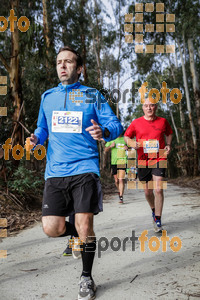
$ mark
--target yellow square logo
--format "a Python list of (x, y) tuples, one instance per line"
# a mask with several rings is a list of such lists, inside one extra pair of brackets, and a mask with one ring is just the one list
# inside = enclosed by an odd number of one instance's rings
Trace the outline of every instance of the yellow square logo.
[[(145, 37), (143, 33), (149, 33), (154, 32), (159, 33), (171, 33), (175, 32), (175, 24), (171, 24), (175, 22), (175, 14), (171, 14), (167, 13), (165, 15), (165, 7), (164, 3), (135, 3), (135, 19), (133, 14), (125, 14), (125, 22), (130, 23), (124, 25), (124, 31), (130, 33), (135, 31), (135, 53), (155, 53), (159, 54), (164, 53), (166, 49), (166, 53), (175, 53), (175, 45), (145, 45), (144, 42)], [(154, 13), (156, 18), (156, 24), (144, 24), (144, 12), (148, 14)], [(133, 40), (134, 33), (131, 35), (125, 35), (125, 43), (134, 43), (134, 38)], [(135, 29), (134, 31), (133, 22), (135, 22)], [(169, 23), (165, 25), (165, 19)], [(137, 45), (142, 44), (144, 45)]]

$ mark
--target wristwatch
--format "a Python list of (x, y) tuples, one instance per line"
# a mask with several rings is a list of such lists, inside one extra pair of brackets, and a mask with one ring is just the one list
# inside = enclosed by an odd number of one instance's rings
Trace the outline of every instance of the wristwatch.
[(110, 131), (105, 127), (103, 136), (106, 138), (108, 138), (110, 135)]

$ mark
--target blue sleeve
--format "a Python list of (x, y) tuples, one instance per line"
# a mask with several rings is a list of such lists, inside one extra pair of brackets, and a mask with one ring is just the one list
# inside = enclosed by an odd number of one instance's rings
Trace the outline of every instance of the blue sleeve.
[(100, 92), (97, 92), (97, 95), (98, 99), (95, 103), (94, 105), (95, 107), (96, 113), (98, 120), (98, 125), (99, 123), (102, 127), (103, 133), (105, 128), (106, 128), (109, 130), (110, 134), (108, 138), (105, 138), (103, 137), (106, 142), (111, 141), (116, 139), (123, 131), (123, 127), (120, 122), (119, 120), (113, 112), (106, 100)]
[(44, 95), (43, 93), (40, 107), (39, 114), (37, 124), (37, 128), (34, 133), (37, 137), (38, 139), (38, 143), (36, 144), (40, 144), (43, 145), (46, 140), (48, 137), (48, 128), (45, 114), (43, 109)]

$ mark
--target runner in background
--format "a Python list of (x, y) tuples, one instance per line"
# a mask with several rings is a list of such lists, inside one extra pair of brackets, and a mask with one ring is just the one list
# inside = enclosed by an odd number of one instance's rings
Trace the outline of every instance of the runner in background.
[[(72, 251), (72, 246), (71, 246), (73, 242), (72, 243), (73, 239), (73, 238), (77, 238), (78, 236), (78, 235), (76, 236), (72, 236), (71, 234), (70, 240), (69, 240), (66, 248), (63, 252), (63, 256), (72, 256), (73, 254), (73, 258), (76, 259), (81, 258), (81, 253), (77, 248), (76, 251)], [(69, 216), (69, 223), (73, 225), (74, 227), (75, 225), (75, 216), (74, 214)], [(74, 246), (76, 246), (75, 244)]]
[[(163, 186), (166, 168), (166, 163), (167, 159), (165, 155), (169, 155), (171, 150), (172, 130), (167, 120), (163, 118), (156, 116), (157, 105), (152, 103), (149, 99), (146, 99), (143, 108), (144, 116), (134, 120), (125, 132), (124, 138), (128, 146), (137, 149), (138, 155), (138, 174), (139, 180), (146, 183), (144, 189), (146, 198), (152, 210), (153, 223), (155, 232), (161, 232), (162, 228), (161, 219), (164, 199)], [(131, 140), (136, 136), (136, 141)], [(164, 135), (166, 138), (166, 144), (165, 142)]]
[(114, 177), (115, 183), (116, 186), (118, 191), (119, 197), (119, 203), (123, 204), (123, 199), (125, 184), (125, 175), (127, 159), (126, 150), (127, 152), (128, 148), (125, 141), (123, 136), (121, 136), (116, 139), (105, 144), (105, 152), (108, 152), (111, 148), (111, 172)]

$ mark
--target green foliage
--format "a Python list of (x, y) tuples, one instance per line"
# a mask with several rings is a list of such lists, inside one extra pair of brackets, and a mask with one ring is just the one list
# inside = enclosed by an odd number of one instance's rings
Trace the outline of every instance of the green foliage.
[[(125, 0), (111, 1), (115, 24), (109, 14), (108, 7), (100, 0), (47, 0), (47, 8), (49, 27), (50, 50), (47, 48), (44, 36), (43, 19), (43, 9), (41, 0), (31, 1), (19, 0), (18, 18), (23, 15), (28, 17), (31, 25), (26, 33), (19, 32), (20, 45), (20, 74), (22, 99), (24, 103), (22, 122), (32, 133), (36, 127), (41, 95), (44, 91), (55, 86), (59, 83), (55, 67), (56, 53), (61, 46), (68, 45), (77, 49), (84, 57), (84, 61), (87, 72), (87, 78), (80, 77), (83, 84), (99, 89), (103, 89), (105, 80), (110, 91), (117, 87), (118, 70), (121, 76), (125, 71), (126, 65), (125, 61), (129, 61), (132, 69), (132, 73), (135, 83), (135, 88), (139, 88), (143, 82), (148, 81), (148, 89), (155, 88), (159, 90), (161, 82), (166, 81), (171, 91), (174, 87), (180, 89), (183, 95), (181, 104), (185, 120), (184, 125), (181, 124), (180, 115), (180, 105), (173, 105), (169, 100), (168, 107), (159, 104), (157, 115), (167, 118), (171, 124), (170, 108), (173, 115), (180, 137), (180, 142), (192, 144), (183, 80), (182, 71), (178, 49), (176, 49), (177, 55), (177, 65), (175, 55), (159, 54), (135, 54), (133, 50), (134, 44), (124, 44), (124, 13), (134, 13), (134, 2), (128, 7)], [(192, 115), (197, 129), (195, 104), (187, 45), (187, 38), (192, 36), (195, 49), (195, 63), (198, 75), (200, 71), (200, 36), (199, 1), (195, 0), (164, 0), (165, 12), (175, 14), (175, 23), (176, 29), (175, 33), (164, 34), (160, 33), (145, 33), (144, 44), (171, 44), (178, 38), (181, 44), (181, 49), (185, 51), (184, 56), (192, 109)], [(34, 172), (27, 169), (25, 162), (21, 162), (17, 171), (12, 165), (6, 162), (9, 187), (21, 193), (39, 186), (40, 178)], [(14, 109), (10, 95), (10, 91), (8, 87), (8, 94), (0, 97), (0, 106), (8, 106), (8, 117), (0, 117), (0, 143), (3, 144), (7, 138), (11, 136), (14, 126), (12, 119)], [(9, 64), (11, 49), (11, 34), (9, 29), (0, 34), (1, 53)], [(125, 119), (125, 128), (129, 125), (133, 119), (140, 117), (143, 113), (141, 105), (135, 106), (131, 101), (128, 110), (128, 115)], [(11, 7), (11, 1), (1, 0), (1, 15), (7, 18)], [(156, 24), (155, 14), (144, 12), (144, 25), (151, 23)], [(97, 51), (99, 55), (101, 73), (103, 80), (99, 81), (98, 74)], [(116, 105), (113, 98), (108, 100), (114, 112), (116, 112)], [(8, 75), (2, 63), (0, 63), (0, 75)], [(32, 165), (32, 169), (39, 169), (38, 164)], [(139, 93), (134, 97), (139, 101)], [(176, 154), (174, 150), (174, 156), (173, 160), (176, 161)], [(185, 46), (183, 39), (183, 32), (185, 36)], [(121, 40), (121, 48), (119, 52), (120, 38)], [(175, 79), (172, 75), (172, 69), (174, 73)], [(185, 135), (180, 134), (184, 131)]]
[(24, 196), (28, 193), (35, 194), (41, 194), (43, 188), (44, 180), (40, 177), (42, 176), (38, 174), (34, 171), (27, 169), (22, 163), (14, 172), (12, 176), (9, 180), (8, 183), (8, 187), (12, 192), (16, 192), (20, 195)]

